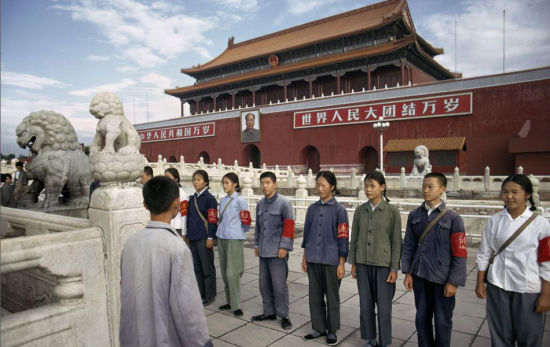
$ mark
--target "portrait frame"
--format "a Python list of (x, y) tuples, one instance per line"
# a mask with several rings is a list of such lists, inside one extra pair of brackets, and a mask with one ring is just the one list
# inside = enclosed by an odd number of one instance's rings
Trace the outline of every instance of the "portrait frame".
[[(241, 111), (240, 120), (240, 126), (241, 124), (240, 131), (241, 143), (252, 143), (261, 141), (261, 130), (260, 121), (261, 115), (258, 109), (249, 110)], [(255, 121), (251, 129), (248, 128), (247, 123), (247, 116), (250, 120), (251, 117), (248, 115), (252, 115), (252, 118)]]

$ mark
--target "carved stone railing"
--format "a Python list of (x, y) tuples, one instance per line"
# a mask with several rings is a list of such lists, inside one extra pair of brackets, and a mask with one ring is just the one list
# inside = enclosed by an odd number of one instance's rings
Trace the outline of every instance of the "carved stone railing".
[(11, 237), (23, 235), (30, 236), (34, 235), (52, 233), (86, 228), (90, 227), (90, 223), (88, 219), (63, 216), (45, 213), (12, 208), (1, 207), (1, 215), (0, 228), (2, 237)]
[(104, 261), (104, 244), (101, 228), (88, 228), (79, 230), (3, 239), (1, 243), (2, 304), (3, 312), (1, 319), (1, 346), (110, 346), (114, 337), (110, 334), (109, 325), (107, 285)]

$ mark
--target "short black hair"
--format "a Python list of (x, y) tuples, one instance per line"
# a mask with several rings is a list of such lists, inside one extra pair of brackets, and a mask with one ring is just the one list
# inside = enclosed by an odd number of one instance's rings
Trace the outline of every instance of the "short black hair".
[(245, 121), (246, 119), (248, 116), (248, 115), (252, 115), (253, 119), (255, 119), (255, 114), (253, 113), (249, 113), (245, 115)]
[(531, 205), (530, 210), (534, 211), (537, 209), (535, 205), (535, 203), (533, 199), (533, 188), (532, 183), (528, 176), (527, 176), (523, 174), (513, 174), (515, 175), (508, 176), (502, 183), (501, 189), (504, 189), (505, 184), (512, 182), (517, 184), (521, 186), (525, 193), (530, 195), (529, 201)]
[(176, 181), (179, 187), (180, 185), (180, 176), (178, 170), (175, 168), (169, 167), (171, 168), (166, 169), (165, 172), (165, 173), (169, 173), (173, 176)]
[(23, 162), (19, 161), (17, 161), (15, 165), (17, 167), (23, 167), (24, 166)]
[(337, 180), (335, 174), (331, 171), (319, 171), (316, 177), (316, 181), (321, 177), (325, 179), (329, 184), (329, 185), (334, 186), (334, 189), (331, 191), (336, 195), (340, 194), (340, 192), (337, 188)]
[(223, 183), (223, 179), (227, 178), (230, 181), (236, 184), (235, 190), (239, 193), (241, 192), (241, 188), (239, 183), (239, 179), (238, 175), (233, 172), (229, 172), (222, 177), (222, 181)]
[(197, 175), (201, 176), (202, 178), (205, 182), (207, 187), (209, 188), (209, 178), (208, 174), (205, 170), (199, 169), (201, 170), (197, 170), (193, 173), (192, 178), (193, 178)]
[(143, 170), (143, 174), (144, 173), (149, 176), (153, 177), (153, 169), (149, 166), (145, 166)]
[(277, 178), (275, 174), (274, 173), (270, 171), (265, 171), (267, 172), (263, 172), (260, 176), (260, 181), (265, 178), (269, 178), (274, 182), (272, 183), (276, 183)]
[(424, 176), (424, 180), (428, 178), (436, 178), (439, 182), (440, 185), (446, 188), (447, 186), (447, 180), (445, 175), (441, 173), (437, 172), (430, 172)]
[(148, 181), (144, 186), (142, 192), (145, 204), (151, 214), (160, 214), (169, 210), (174, 200), (179, 197), (179, 186), (172, 180), (165, 176), (157, 176)]
[(11, 174), (7, 173), (5, 174), (1, 174), (1, 182), (5, 182), (8, 177), (11, 179), (12, 179), (12, 178)]

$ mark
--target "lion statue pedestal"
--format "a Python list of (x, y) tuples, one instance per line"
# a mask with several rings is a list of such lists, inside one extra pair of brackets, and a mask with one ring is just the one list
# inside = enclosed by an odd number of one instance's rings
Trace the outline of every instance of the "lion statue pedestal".
[(139, 136), (137, 132), (124, 115), (122, 105), (115, 93), (101, 92), (92, 99), (90, 106), (90, 113), (99, 119), (94, 140), (90, 147), (90, 153), (89, 157), (94, 180), (98, 180), (102, 183), (127, 182), (131, 182), (135, 181), (140, 177), (142, 169), (146, 161), (144, 156), (139, 152), (140, 144)]

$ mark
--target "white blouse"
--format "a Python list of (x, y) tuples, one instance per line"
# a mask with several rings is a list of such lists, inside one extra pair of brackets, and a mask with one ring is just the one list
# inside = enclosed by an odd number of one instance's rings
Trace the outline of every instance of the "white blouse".
[[(490, 283), (507, 291), (512, 291), (522, 293), (539, 293), (541, 289), (541, 278), (550, 283), (550, 261), (538, 263), (539, 241), (550, 236), (550, 224), (545, 218), (538, 216), (528, 226), (505, 250), (495, 257), (493, 264), (490, 266), (487, 278)], [(514, 220), (506, 209), (492, 216), (485, 226), (480, 247), (477, 256), (478, 271), (486, 271), (489, 265), (489, 258), (496, 253), (501, 246), (534, 212), (526, 208), (524, 212)]]

